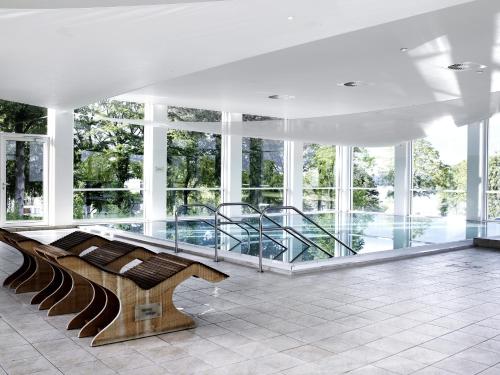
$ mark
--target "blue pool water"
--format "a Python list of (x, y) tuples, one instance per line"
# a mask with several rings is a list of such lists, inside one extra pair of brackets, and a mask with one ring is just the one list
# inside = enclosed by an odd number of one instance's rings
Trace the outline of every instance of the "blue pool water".
[[(457, 241), (483, 236), (500, 236), (500, 222), (467, 222), (464, 218), (452, 217), (446, 218), (406, 217), (378, 214), (356, 213), (323, 213), (307, 215), (360, 254), (381, 251)], [(272, 217), (281, 224), (291, 226), (310, 241), (306, 243), (290, 236), (278, 229), (270, 222), (264, 222), (266, 237), (263, 242), (264, 258), (292, 262), (325, 259), (335, 256), (352, 254), (347, 249), (302, 218), (294, 215)], [(259, 233), (247, 225), (248, 233), (235, 225), (225, 225), (221, 227), (233, 238), (226, 235), (219, 235), (221, 249), (251, 255), (257, 255), (259, 248)], [(210, 225), (213, 221), (213, 217), (205, 217), (206, 223), (195, 221), (179, 221), (179, 242), (214, 248), (214, 229)], [(112, 224), (106, 226), (117, 230), (139, 234), (163, 240), (175, 240), (174, 221), (155, 221)], [(256, 217), (246, 217), (238, 219), (257, 228), (260, 220)]]

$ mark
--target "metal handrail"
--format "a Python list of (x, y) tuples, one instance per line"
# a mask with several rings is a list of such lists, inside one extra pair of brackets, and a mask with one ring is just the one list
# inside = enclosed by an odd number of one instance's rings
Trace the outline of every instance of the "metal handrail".
[[(246, 232), (247, 236), (247, 242), (249, 251), (250, 251), (251, 241), (251, 237), (250, 233), (248, 229), (242, 227), (239, 222), (237, 222), (229, 220), (229, 221), (221, 223), (218, 224), (221, 225), (236, 225)], [(221, 229), (220, 229), (218, 225), (214, 225), (214, 227), (217, 227), (222, 233), (226, 233), (226, 234), (228, 233)], [(229, 250), (230, 252), (234, 247), (234, 246)], [(234, 236), (229, 236), (232, 237)]]
[[(332, 254), (320, 246), (300, 232), (295, 229), (295, 228), (287, 226), (288, 227), (283, 227), (295, 233), (296, 233), (297, 236), (302, 238), (312, 246), (317, 248), (324, 253), (330, 257), (330, 258), (335, 256)], [(297, 257), (296, 257), (291, 261), (293, 262)], [(270, 228), (271, 230), (273, 229), (271, 228)]]
[[(270, 238), (273, 242), (277, 242), (269, 236), (263, 233), (262, 226), (262, 218), (265, 217), (269, 221), (275, 225), (276, 225), (276, 229), (285, 231), (286, 232), (301, 242), (309, 248), (310, 246), (309, 244), (298, 236), (293, 231), (288, 228), (286, 228), (276, 221), (270, 217), (265, 214), (265, 210), (261, 211), (254, 206), (248, 203), (244, 202), (229, 202), (220, 204), (217, 208), (217, 211), (215, 215), (215, 225), (218, 226), (218, 216), (223, 216), (220, 213), (220, 208), (225, 207), (232, 206), (247, 207), (254, 211), (255, 213), (259, 214), (260, 220), (259, 231), (259, 272), (263, 272), (263, 266), (262, 262), (263, 254), (263, 241), (262, 237)], [(216, 239), (215, 246), (215, 256), (217, 260), (218, 258), (217, 237)], [(282, 253), (287, 250), (283, 250), (278, 256), (282, 254)]]
[[(259, 229), (255, 226), (247, 222), (243, 221), (239, 221), (231, 220), (229, 223), (219, 222), (219, 225), (230, 224), (238, 224), (245, 225), (249, 227), (255, 231), (257, 233), (259, 233)], [(289, 249), (284, 245), (270, 236), (266, 234), (263, 235), (269, 240), (282, 248), (283, 250), (272, 259), (275, 259)]]
[[(267, 211), (272, 210), (291, 210), (295, 212), (322, 231), (324, 233), (346, 248), (354, 254), (357, 254), (357, 251), (354, 250), (349, 246), (335, 236), (309, 217), (299, 209), (293, 206), (269, 206), (264, 209), (261, 216), (260, 221), (260, 228), (263, 229), (263, 221), (264, 215)], [(317, 244), (316, 247), (320, 248)]]
[[(225, 220), (232, 221), (230, 218), (219, 212), (222, 207), (235, 206), (245, 206), (250, 208), (255, 211), (255, 212), (260, 214), (261, 213), (258, 209), (251, 205), (247, 203), (241, 202), (235, 203), (237, 202), (226, 202), (228, 203), (223, 203), (219, 204), (214, 212), (214, 222), (216, 227), (218, 227), (218, 217), (220, 216), (224, 218)], [(218, 242), (217, 231), (215, 231), (215, 236), (214, 255), (214, 259), (217, 263), (218, 261)], [(242, 227), (241, 225), (238, 226)]]
[[(195, 207), (205, 208), (215, 214), (217, 212), (215, 208), (209, 205), (199, 203), (195, 203), (191, 204), (182, 205), (177, 208), (175, 212), (175, 252), (178, 253), (178, 224), (179, 214), (181, 209), (187, 209)], [(206, 223), (214, 228), (214, 238), (216, 246), (217, 247), (218, 238), (217, 234), (218, 230), (239, 242), (240, 245), (242, 243), (239, 239), (218, 227), (202, 219), (198, 219), (197, 221), (201, 221)], [(243, 230), (247, 233), (248, 239), (248, 243), (249, 249), (251, 241), (250, 234), (248, 230), (225, 215), (219, 213), (219, 215), (232, 224), (239, 226)], [(230, 252), (239, 244), (236, 244), (229, 249)], [(214, 260), (218, 261), (217, 253)], [(191, 221), (190, 219), (186, 221)]]
[[(227, 232), (226, 231), (219, 228), (218, 230), (238, 242), (227, 251), (231, 251), (239, 245), (241, 245), (242, 241), (236, 237)], [(211, 227), (215, 230), (215, 225), (206, 220), (200, 218), (198, 219), (186, 219), (181, 221), (184, 222), (199, 222), (204, 223)]]

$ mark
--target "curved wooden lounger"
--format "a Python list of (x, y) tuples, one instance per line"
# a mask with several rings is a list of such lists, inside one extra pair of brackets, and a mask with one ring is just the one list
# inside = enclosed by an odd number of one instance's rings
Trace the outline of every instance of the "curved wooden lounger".
[(0, 240), (19, 251), (23, 257), (23, 263), (19, 269), (5, 279), (4, 285), (16, 290), (16, 293), (33, 292), (41, 290), (49, 283), (52, 278), (52, 270), (45, 261), (40, 261), (33, 251), (30, 251), (18, 246), (17, 240), (24, 240), (29, 238), (19, 234), (0, 229)]
[[(41, 243), (28, 237), (0, 229), (1, 240), (19, 250), (28, 260), (28, 266), (26, 271), (13, 279), (8, 285), (16, 288), (16, 293), (33, 292), (38, 292), (31, 300), (31, 304), (40, 304), (39, 310), (49, 309), (48, 316), (79, 312), (89, 304), (93, 296), (93, 289), (88, 281), (81, 277), (62, 270), (56, 265), (37, 255), (33, 248)], [(74, 254), (79, 254), (90, 247), (106, 245), (110, 240), (85, 232), (75, 231), (50, 244), (55, 245)]]
[[(83, 328), (80, 337), (89, 336), (88, 332), (93, 332), (89, 335), (95, 335), (95, 331), (104, 328), (110, 321), (105, 322), (101, 319), (95, 319), (103, 310), (106, 305), (106, 299), (117, 299), (97, 285), (93, 284), (84, 278), (70, 271), (65, 270), (51, 260), (42, 258), (34, 251), (33, 247), (42, 244), (37, 241), (19, 234), (7, 232), (9, 236), (9, 243), (24, 254), (35, 254), (35, 261), (41, 264), (46, 264), (50, 267), (51, 273), (50, 282), (32, 298), (31, 304), (39, 304), (39, 310), (48, 310), (48, 316), (52, 316), (73, 313), (78, 313), (68, 324), (67, 329)], [(99, 266), (105, 266), (122, 257), (127, 260), (124, 264), (128, 263), (129, 253), (140, 254), (154, 254), (154, 252), (130, 244), (117, 241), (112, 241), (84, 232), (74, 232), (50, 244), (76, 255), (91, 247), (96, 247), (95, 251), (81, 256), (86, 260)], [(88, 330), (87, 324), (93, 325), (93, 329)], [(100, 325), (96, 326), (97, 321)]]
[(121, 274), (110, 269), (94, 265), (82, 258), (68, 253), (52, 246), (40, 245), (35, 248), (38, 254), (52, 260), (66, 270), (80, 275), (104, 290), (106, 295), (104, 306), (98, 314), (84, 326), (80, 332), (80, 336), (96, 334), (90, 346), (96, 346), (175, 331), (194, 327), (195, 323), (193, 319), (180, 311), (174, 306), (172, 298), (175, 287), (192, 276), (200, 277), (208, 281), (215, 282), (221, 281), (229, 276), (204, 264), (164, 253), (156, 254), (143, 249), (143, 255), (140, 259), (142, 263)]

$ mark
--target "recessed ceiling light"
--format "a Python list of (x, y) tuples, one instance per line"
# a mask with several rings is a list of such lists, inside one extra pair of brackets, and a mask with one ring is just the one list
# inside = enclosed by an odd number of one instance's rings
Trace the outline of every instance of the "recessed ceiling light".
[(337, 84), (340, 86), (351, 87), (356, 87), (369, 85), (365, 82), (361, 81), (348, 81), (350, 82), (341, 83)]
[(448, 69), (458, 71), (468, 71), (472, 70), (479, 71), (484, 71), (487, 67), (486, 65), (478, 64), (480, 63), (470, 62), (462, 62), (464, 63), (459, 63), (453, 64), (448, 66)]
[(290, 21), (294, 20), (294, 16), (289, 16), (286, 18)]
[(484, 73), (484, 70), (477, 70), (476, 73), (480, 74)]
[(273, 95), (271, 95), (267, 98), (273, 99), (280, 100), (288, 100), (295, 99), (295, 96), (291, 95), (282, 95), (277, 94)]
[(406, 47), (402, 47), (401, 49), (400, 47), (400, 52), (406, 52), (410, 49)]

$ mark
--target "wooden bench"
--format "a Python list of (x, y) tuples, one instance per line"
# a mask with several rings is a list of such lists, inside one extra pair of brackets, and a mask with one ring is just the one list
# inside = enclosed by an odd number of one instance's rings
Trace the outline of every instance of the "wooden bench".
[[(43, 310), (48, 309), (48, 315), (57, 315), (78, 312), (90, 302), (93, 296), (93, 291), (88, 281), (77, 275), (71, 275), (57, 266), (38, 256), (33, 247), (42, 244), (38, 241), (20, 234), (0, 229), (0, 240), (18, 250), (23, 256), (23, 263), (20, 268), (4, 280), (4, 285), (15, 289), (15, 293), (37, 292), (31, 300), (31, 304), (39, 304), (39, 309)], [(75, 231), (51, 243), (73, 254), (79, 254), (86, 249), (107, 244), (110, 240), (85, 232)]]
[[(91, 318), (80, 330), (79, 337), (95, 335), (91, 345), (97, 346), (137, 338), (195, 327), (194, 320), (174, 307), (172, 299), (175, 287), (192, 276), (199, 277), (211, 282), (221, 281), (229, 276), (202, 263), (163, 253), (158, 254), (143, 248), (136, 247), (125, 254), (112, 260), (101, 254), (97, 262), (92, 263), (87, 259), (49, 245), (37, 245), (34, 249), (40, 256), (58, 265), (67, 272), (79, 275), (97, 286), (94, 299), (100, 299), (101, 306), (96, 302), (94, 308), (87, 310), (87, 318)], [(132, 260), (142, 262), (120, 274), (119, 269)], [(118, 251), (118, 246), (105, 246), (104, 250), (110, 253)], [(98, 248), (95, 255), (101, 253)]]

